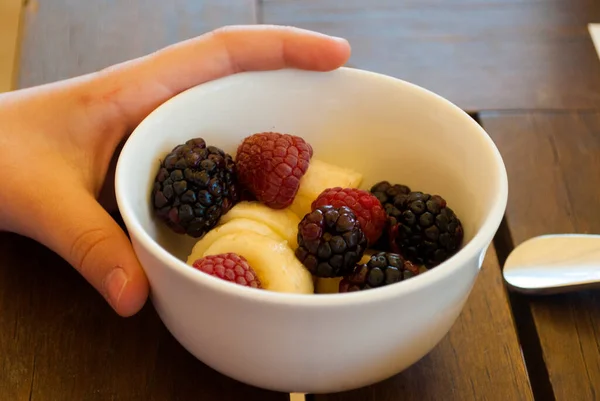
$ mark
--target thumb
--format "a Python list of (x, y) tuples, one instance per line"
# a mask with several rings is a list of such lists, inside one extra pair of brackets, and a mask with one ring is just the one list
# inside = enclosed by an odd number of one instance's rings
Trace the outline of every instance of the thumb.
[(36, 218), (37, 223), (32, 232), (34, 238), (56, 252), (80, 272), (89, 283), (99, 291), (117, 313), (122, 316), (130, 316), (138, 312), (144, 304), (148, 295), (148, 281), (135, 255), (129, 240), (119, 226), (99, 204), (93, 196), (83, 189), (67, 188), (63, 180), (59, 190), (60, 196), (51, 199), (60, 199), (60, 205), (44, 204), (37, 203)]

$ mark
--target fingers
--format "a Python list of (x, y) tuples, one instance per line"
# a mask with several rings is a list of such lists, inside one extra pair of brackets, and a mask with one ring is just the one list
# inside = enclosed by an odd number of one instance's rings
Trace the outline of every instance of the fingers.
[[(87, 121), (76, 108), (76, 100), (61, 93), (65, 90), (58, 85), (53, 88), (40, 89), (35, 93), (27, 93), (3, 101), (0, 111), (0, 170), (4, 173), (3, 188), (0, 192), (0, 229), (6, 229), (31, 238), (45, 245), (69, 262), (104, 296), (117, 313), (123, 316), (131, 316), (141, 309), (149, 294), (148, 282), (126, 235), (95, 199), (95, 190), (101, 184), (112, 153), (110, 146), (95, 146), (93, 136), (94, 125)], [(22, 164), (27, 155), (34, 155), (35, 162)], [(107, 159), (105, 163), (97, 160)]]
[(174, 95), (198, 84), (239, 72), (255, 70), (273, 70), (287, 67), (320, 71), (334, 70), (344, 64), (350, 56), (350, 47), (347, 41), (310, 31), (290, 27), (259, 25), (225, 27), (190, 40), (173, 45), (148, 56), (111, 67), (100, 74), (97, 82), (103, 91), (103, 99), (115, 105), (130, 127), (137, 125), (149, 112)]
[(79, 271), (92, 286), (96, 288), (120, 316), (131, 316), (141, 309), (148, 296), (148, 282), (127, 237), (117, 224), (97, 202), (92, 196), (82, 189), (69, 187), (69, 182), (56, 180), (54, 188), (60, 196), (47, 196), (45, 204), (38, 201), (30, 212), (30, 221), (36, 223), (28, 227), (23, 227), (26, 234), (52, 249)]
[[(292, 27), (251, 25), (252, 26), (235, 26), (223, 28), (163, 50), (150, 57), (152, 63), (148, 63), (152, 73), (160, 78), (161, 83), (174, 92), (178, 92), (200, 83), (242, 71), (263, 70), (272, 70), (289, 67), (311, 70), (326, 71), (337, 68), (347, 61), (350, 54), (350, 48), (346, 40)], [(172, 74), (175, 70), (180, 74)]]

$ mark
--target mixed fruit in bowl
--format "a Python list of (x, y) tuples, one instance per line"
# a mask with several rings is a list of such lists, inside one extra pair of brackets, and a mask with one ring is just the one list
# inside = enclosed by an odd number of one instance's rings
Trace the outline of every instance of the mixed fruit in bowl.
[(460, 220), (442, 196), (418, 191), (400, 183), (390, 183), (383, 178), (367, 190), (361, 188), (363, 177), (361, 173), (313, 158), (313, 147), (299, 136), (275, 132), (262, 132), (248, 136), (239, 144), (235, 157), (200, 138), (195, 138), (177, 146), (162, 159), (155, 177), (151, 200), (156, 218), (176, 233), (192, 237), (196, 241), (187, 258), (187, 264), (201, 272), (240, 285), (271, 291), (306, 294), (362, 291), (399, 283), (434, 268), (456, 253), (462, 246), (463, 230)]

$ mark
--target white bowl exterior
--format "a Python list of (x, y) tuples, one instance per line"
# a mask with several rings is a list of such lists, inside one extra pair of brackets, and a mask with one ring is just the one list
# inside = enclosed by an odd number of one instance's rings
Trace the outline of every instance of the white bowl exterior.
[[(496, 148), (482, 129), (467, 115), (448, 102), (420, 88), (391, 78), (352, 69), (342, 69), (325, 74), (290, 70), (240, 74), (191, 89), (161, 106), (136, 129), (122, 151), (117, 170), (117, 198), (136, 252), (151, 283), (153, 304), (170, 332), (193, 355), (220, 372), (251, 385), (280, 391), (319, 393), (341, 391), (380, 381), (405, 369), (430, 351), (447, 333), (463, 307), (506, 206), (507, 188), (504, 166)], [(243, 138), (253, 133), (270, 130), (292, 133), (303, 137), (312, 144), (317, 158), (365, 173), (364, 189), (382, 179), (409, 184), (413, 189), (442, 194), (463, 221), (467, 245), (446, 263), (405, 283), (355, 294), (297, 296), (244, 288), (198, 273), (173, 256), (185, 260), (194, 240), (175, 235), (153, 220), (148, 198), (159, 158), (178, 144), (197, 135), (233, 154)]]
[(344, 307), (337, 305), (300, 308), (286, 304), (267, 304), (246, 302), (213, 288), (198, 289), (198, 285), (184, 276), (166, 273), (164, 266), (134, 239), (136, 251), (151, 281), (153, 303), (159, 315), (171, 333), (189, 352), (212, 368), (232, 378), (252, 385), (277, 391), (304, 393), (328, 393), (353, 389), (374, 383), (392, 376), (410, 366), (426, 354), (443, 338), (457, 318), (467, 298), (480, 267), (478, 257), (474, 256), (454, 275), (419, 291), (410, 293), (387, 302), (374, 302)]

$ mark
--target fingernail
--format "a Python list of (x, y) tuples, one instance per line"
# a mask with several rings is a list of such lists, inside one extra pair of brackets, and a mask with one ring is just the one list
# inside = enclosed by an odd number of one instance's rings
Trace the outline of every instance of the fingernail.
[(115, 267), (105, 278), (104, 283), (104, 290), (107, 295), (109, 302), (114, 309), (116, 309), (119, 303), (119, 300), (124, 289), (128, 281), (128, 277), (123, 269), (119, 267)]

